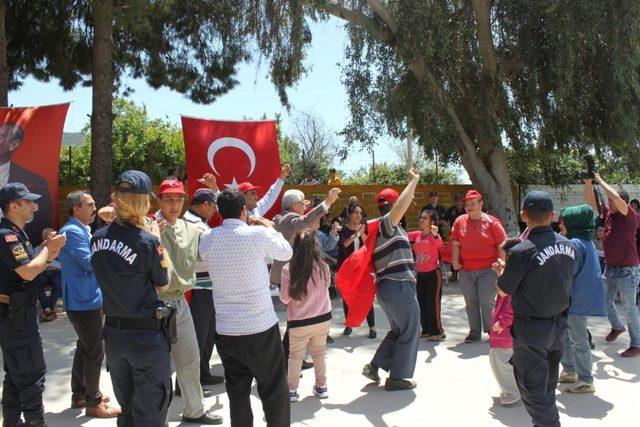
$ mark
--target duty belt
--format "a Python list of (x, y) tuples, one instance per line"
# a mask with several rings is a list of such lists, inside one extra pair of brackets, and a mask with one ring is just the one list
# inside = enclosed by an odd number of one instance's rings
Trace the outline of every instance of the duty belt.
[(162, 330), (162, 321), (154, 318), (128, 318), (112, 316), (106, 316), (105, 321), (105, 325), (118, 329), (130, 329), (153, 330)]

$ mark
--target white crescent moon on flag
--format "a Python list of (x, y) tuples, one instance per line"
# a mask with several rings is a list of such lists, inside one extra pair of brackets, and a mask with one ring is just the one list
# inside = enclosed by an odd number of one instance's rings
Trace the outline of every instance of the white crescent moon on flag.
[(232, 137), (224, 137), (214, 140), (209, 146), (207, 154), (208, 161), (213, 171), (219, 176), (221, 176), (216, 169), (214, 162), (214, 159), (216, 152), (224, 148), (231, 147), (236, 148), (244, 152), (250, 161), (250, 171), (247, 178), (254, 172), (256, 160), (255, 154), (251, 146), (241, 139)]

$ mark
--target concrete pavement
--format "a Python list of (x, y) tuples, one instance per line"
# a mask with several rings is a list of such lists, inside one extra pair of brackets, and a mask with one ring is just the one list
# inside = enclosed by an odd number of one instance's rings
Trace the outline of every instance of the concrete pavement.
[[(432, 343), (421, 340), (415, 377), (419, 386), (413, 391), (386, 392), (360, 375), (362, 366), (369, 361), (388, 327), (384, 313), (376, 305), (377, 340), (368, 340), (366, 324), (347, 338), (341, 335), (343, 318), (340, 300), (334, 301), (334, 317), (331, 335), (337, 340), (327, 349), (329, 399), (319, 400), (312, 395), (313, 371), (304, 371), (299, 390), (301, 401), (292, 404), (291, 412), (292, 424), (302, 426), (471, 426), (531, 426), (530, 419), (521, 403), (509, 408), (500, 407), (491, 397), (500, 394), (488, 362), (488, 340), (486, 335), (481, 343), (463, 345), (462, 341), (468, 330), (463, 300), (458, 285), (445, 286), (443, 301), (443, 322), (447, 335), (447, 341)], [(626, 332), (614, 344), (606, 344), (603, 339), (610, 327), (606, 318), (593, 318), (590, 325), (596, 347), (594, 357), (595, 394), (574, 395), (558, 392), (557, 397), (563, 426), (582, 426), (600, 425), (603, 421), (612, 426), (635, 425), (640, 404), (640, 358), (630, 359), (620, 358), (617, 354), (627, 347), (629, 338)], [(84, 426), (94, 427), (115, 425), (115, 421), (91, 419), (83, 416), (83, 411), (70, 409), (70, 373), (76, 336), (63, 314), (55, 322), (40, 324), (48, 368), (45, 397), (46, 420), (50, 427)], [(223, 385), (211, 387), (216, 396), (207, 399), (207, 405), (216, 409), (225, 419), (225, 426), (229, 426), (228, 401)], [(189, 426), (180, 422), (181, 398), (173, 398), (169, 419), (169, 426)], [(255, 426), (264, 425), (261, 406), (254, 385), (252, 401)], [(112, 403), (116, 405), (108, 373), (103, 368), (102, 381), (103, 392), (112, 396)], [(211, 362), (216, 374), (223, 374), (220, 361), (215, 351)], [(276, 304), (283, 328), (285, 314), (281, 305)]]

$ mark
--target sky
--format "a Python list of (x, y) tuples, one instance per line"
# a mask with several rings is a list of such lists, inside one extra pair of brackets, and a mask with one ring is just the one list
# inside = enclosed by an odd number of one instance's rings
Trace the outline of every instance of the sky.
[[(347, 92), (341, 82), (341, 64), (344, 60), (344, 48), (347, 42), (347, 34), (340, 20), (333, 18), (325, 22), (311, 23), (313, 38), (305, 62), (311, 69), (288, 93), (292, 109), (289, 113), (281, 105), (276, 92), (268, 76), (268, 66), (254, 63), (242, 64), (237, 75), (240, 83), (228, 93), (209, 105), (196, 104), (180, 94), (165, 88), (155, 90), (148, 86), (145, 81), (128, 79), (123, 86), (130, 86), (134, 91), (127, 97), (140, 105), (145, 105), (150, 118), (165, 118), (179, 126), (181, 115), (213, 119), (240, 120), (244, 117), (259, 118), (266, 114), (267, 118), (275, 118), (276, 114), (281, 113), (284, 134), (292, 135), (293, 121), (300, 112), (312, 113), (323, 120), (330, 131), (338, 132), (346, 125), (349, 116)], [(54, 81), (46, 83), (28, 77), (20, 89), (9, 94), (9, 103), (15, 107), (54, 104), (71, 102), (64, 128), (64, 132), (79, 132), (88, 122), (91, 111), (91, 88), (79, 88), (66, 92)], [(340, 163), (336, 160), (335, 167), (346, 172), (352, 171), (371, 162), (370, 154), (362, 152), (356, 147), (344, 162)], [(391, 149), (389, 144), (398, 143), (389, 137), (381, 139), (376, 148), (376, 162), (401, 163), (398, 157)], [(335, 140), (341, 145), (344, 141), (337, 135)]]

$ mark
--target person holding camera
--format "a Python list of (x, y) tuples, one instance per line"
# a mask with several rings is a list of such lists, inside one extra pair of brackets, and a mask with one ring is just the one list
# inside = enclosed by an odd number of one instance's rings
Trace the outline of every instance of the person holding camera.
[(605, 288), (607, 312), (612, 329), (604, 339), (608, 342), (614, 342), (626, 329), (619, 316), (614, 299), (615, 295), (619, 292), (626, 315), (630, 338), (630, 347), (621, 353), (621, 357), (631, 357), (640, 356), (640, 315), (636, 303), (637, 293), (637, 287), (640, 277), (640, 261), (636, 241), (636, 232), (639, 220), (638, 215), (629, 205), (630, 196), (625, 190), (615, 190), (604, 181), (598, 173), (594, 171), (593, 178), (585, 178), (585, 196), (588, 204), (598, 211), (598, 205), (593, 188), (593, 181), (600, 185), (607, 194), (608, 202), (602, 210), (604, 221), (604, 255), (607, 266)]

